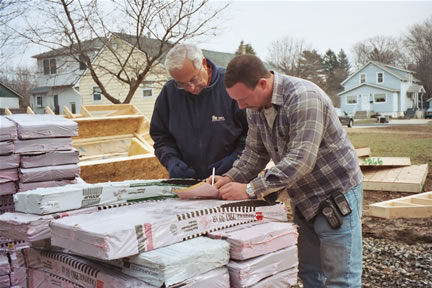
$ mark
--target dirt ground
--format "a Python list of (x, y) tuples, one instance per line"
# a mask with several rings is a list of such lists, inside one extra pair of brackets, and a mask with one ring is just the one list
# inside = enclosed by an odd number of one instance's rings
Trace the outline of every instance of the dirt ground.
[[(428, 218), (416, 219), (384, 219), (370, 216), (369, 211), (369, 204), (412, 195), (412, 193), (408, 193), (384, 191), (373, 191), (365, 190), (363, 202), (363, 216), (362, 220), (363, 226), (363, 233), (364, 237), (371, 237), (381, 239), (395, 240), (409, 244), (432, 243), (432, 219)], [(393, 133), (396, 131), (403, 133), (415, 133), (419, 135), (424, 135), (430, 138), (431, 128), (425, 130), (425, 126), (407, 125), (405, 126), (400, 126), (381, 128), (371, 128), (350, 130), (354, 133), (378, 132), (381, 133)], [(432, 169), (429, 169), (428, 175), (424, 185), (423, 191), (432, 191)], [(281, 196), (280, 200), (287, 203), (286, 196)]]

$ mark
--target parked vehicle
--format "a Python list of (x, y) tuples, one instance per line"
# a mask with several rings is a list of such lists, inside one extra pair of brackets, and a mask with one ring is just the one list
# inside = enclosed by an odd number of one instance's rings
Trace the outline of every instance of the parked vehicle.
[(430, 107), (425, 111), (424, 115), (425, 119), (432, 119), (432, 107)]
[(353, 127), (354, 123), (354, 118), (352, 117), (347, 113), (341, 109), (339, 108), (335, 108), (340, 121), (343, 124), (341, 125), (346, 125), (349, 127)]

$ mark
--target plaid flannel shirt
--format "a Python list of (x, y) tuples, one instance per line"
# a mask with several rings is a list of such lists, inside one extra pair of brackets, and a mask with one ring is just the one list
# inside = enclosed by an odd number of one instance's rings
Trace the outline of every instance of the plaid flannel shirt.
[[(297, 78), (274, 73), (274, 82), (272, 98), (272, 103), (277, 114), (271, 129), (267, 122), (262, 110), (247, 109), (249, 129), (245, 148), (241, 156), (234, 164), (233, 168), (226, 173), (234, 181), (244, 183), (250, 183), (257, 197), (263, 197), (277, 191), (286, 190), (290, 197), (292, 206), (297, 207), (306, 219), (310, 220), (318, 213), (320, 203), (329, 197), (331, 193), (338, 190), (344, 193), (362, 182), (363, 176), (360, 169), (356, 152), (339, 120), (329, 97), (317, 86), (311, 82)], [(270, 159), (274, 160), (275, 166), (267, 170), (264, 175), (255, 177), (263, 170)]]

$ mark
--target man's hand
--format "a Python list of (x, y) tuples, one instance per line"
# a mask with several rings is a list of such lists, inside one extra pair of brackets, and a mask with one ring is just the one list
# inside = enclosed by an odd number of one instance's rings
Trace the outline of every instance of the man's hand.
[(234, 182), (230, 182), (232, 183), (227, 183), (224, 185), (219, 189), (219, 193), (220, 197), (224, 200), (242, 200), (249, 199), (249, 197), (246, 191), (246, 188), (247, 184), (245, 184)]
[[(214, 186), (217, 190), (218, 189), (224, 185), (228, 183), (232, 182), (231, 178), (227, 176), (215, 176), (214, 181)], [(208, 184), (212, 184), (212, 176), (209, 176), (206, 181)]]

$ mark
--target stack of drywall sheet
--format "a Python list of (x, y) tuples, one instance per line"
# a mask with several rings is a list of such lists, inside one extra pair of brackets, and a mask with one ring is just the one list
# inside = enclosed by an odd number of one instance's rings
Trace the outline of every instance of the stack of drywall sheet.
[(55, 275), (73, 283), (79, 287), (92, 288), (96, 287), (113, 288), (138, 288), (155, 287), (144, 282), (138, 279), (124, 274), (113, 269), (107, 268), (81, 257), (71, 255), (64, 253), (53, 251), (41, 250), (33, 248), (28, 248), (20, 251), (17, 255), (21, 258), (21, 263), (25, 263), (26, 268), (35, 270), (44, 273), (41, 275), (32, 275), (37, 278), (37, 282), (46, 284), (38, 287), (49, 287), (47, 282), (51, 277), (49, 274)]
[(0, 215), (7, 211), (13, 211), (13, 202), (11, 202), (12, 196), (17, 190), (15, 182), (18, 178), (19, 155), (13, 154), (14, 150), (13, 142), (17, 137), (17, 131), (14, 123), (1, 115), (0, 117)]
[(167, 180), (134, 180), (119, 182), (110, 182), (94, 184), (87, 184), (87, 183), (68, 185), (60, 187), (42, 188), (18, 193), (14, 195), (15, 207), (16, 211), (25, 213), (40, 214), (47, 214), (60, 212), (101, 205), (121, 203), (148, 199), (171, 197), (177, 197), (171, 190), (185, 187), (182, 185), (173, 185)]
[(10, 272), (10, 267), (8, 258), (6, 254), (0, 254), (0, 287), (9, 287), (10, 283), (10, 277), (9, 277), (11, 270)]
[[(296, 274), (294, 273), (297, 269), (298, 264), (297, 247), (298, 246), (294, 245), (257, 257), (242, 261), (231, 260), (228, 265), (231, 287), (235, 288), (240, 287), (250, 287), (265, 279), (284, 271), (289, 274), (294, 274), (292, 278), (284, 279), (291, 285), (296, 284), (297, 280)], [(274, 278), (280, 281), (280, 275)], [(277, 283), (277, 281), (270, 281), (273, 283)], [(259, 284), (257, 287), (261, 287)]]
[(226, 239), (230, 244), (230, 255), (231, 259), (228, 266), (231, 282), (231, 287), (288, 287), (297, 283), (297, 241), (298, 235), (296, 226), (290, 223), (265, 222), (267, 223), (252, 223), (209, 233), (209, 237)]
[(31, 242), (48, 239), (50, 238), (50, 232), (49, 225), (50, 221), (61, 218), (74, 215), (88, 213), (97, 212), (101, 207), (93, 207), (60, 213), (45, 215), (39, 215), (14, 212), (7, 212), (1, 215), (0, 216), (0, 235), (9, 239)]
[(210, 288), (226, 288), (230, 287), (229, 275), (227, 267), (223, 266), (224, 267), (217, 268), (209, 271), (205, 273), (188, 279), (179, 283), (171, 285), (166, 288), (203, 288), (201, 287)]
[(80, 215), (64, 218), (51, 222), (51, 242), (54, 246), (58, 246), (79, 254), (106, 260), (118, 259), (190, 239), (215, 230), (259, 220), (286, 221), (286, 208), (284, 204), (280, 203), (269, 205), (264, 201), (234, 201), (230, 202), (219, 200), (189, 200), (167, 199), (156, 203), (145, 203), (124, 207), (116, 208), (116, 214), (109, 211), (103, 211), (86, 215)]
[[(16, 124), (18, 139), (14, 141), (14, 149), (15, 153), (19, 153), (24, 159), (20, 161), (21, 165), (19, 169), (19, 191), (25, 191), (29, 189), (34, 189), (38, 187), (48, 187), (64, 185), (73, 181), (79, 176), (79, 168), (77, 164), (79, 157), (77, 151), (72, 150), (72, 141), (71, 137), (78, 135), (78, 126), (74, 121), (55, 115), (36, 115), (19, 114), (7, 116), (7, 119)], [(62, 160), (69, 152), (73, 152), (74, 159)]]
[(119, 260), (121, 267), (121, 271), (126, 274), (142, 280), (157, 287), (172, 285), (200, 275), (217, 268), (225, 266), (228, 262), (230, 257), (229, 252), (229, 244), (223, 240), (216, 240), (205, 237), (200, 237), (139, 254), (135, 256)]
[(298, 236), (296, 227), (291, 223), (269, 222), (265, 223), (257, 222), (252, 223), (225, 229), (209, 233), (208, 237), (219, 239), (226, 239), (230, 244), (230, 254), (232, 259), (237, 260), (243, 260), (266, 254), (287, 247), (296, 245)]

